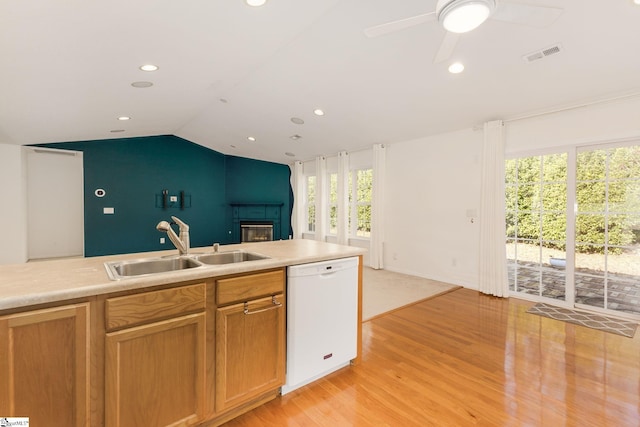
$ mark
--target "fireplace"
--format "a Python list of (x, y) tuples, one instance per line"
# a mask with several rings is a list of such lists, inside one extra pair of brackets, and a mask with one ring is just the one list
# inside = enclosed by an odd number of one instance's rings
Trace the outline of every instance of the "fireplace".
[(231, 239), (233, 243), (269, 241), (281, 239), (282, 231), (282, 227), (281, 220), (283, 203), (275, 202), (258, 202), (254, 203), (246, 202), (244, 203), (231, 203), (232, 225), (231, 230)]
[(273, 221), (240, 221), (240, 230), (241, 242), (250, 242), (273, 241)]

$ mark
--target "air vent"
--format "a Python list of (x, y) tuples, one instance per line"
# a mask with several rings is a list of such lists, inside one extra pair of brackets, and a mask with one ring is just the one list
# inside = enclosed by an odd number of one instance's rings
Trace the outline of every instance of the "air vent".
[(522, 56), (526, 63), (530, 63), (544, 58), (561, 52), (562, 48), (561, 44), (556, 44), (554, 45), (532, 53)]

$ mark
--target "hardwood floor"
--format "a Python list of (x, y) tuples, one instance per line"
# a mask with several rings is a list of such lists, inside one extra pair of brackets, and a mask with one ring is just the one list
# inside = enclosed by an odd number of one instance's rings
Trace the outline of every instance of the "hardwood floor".
[(360, 366), (349, 367), (273, 401), (226, 424), (230, 427), (249, 426), (468, 426), (640, 426), (640, 332), (632, 339), (525, 313), (532, 303), (512, 298), (508, 300), (489, 297), (467, 289), (460, 289), (377, 318), (363, 324), (363, 357)]

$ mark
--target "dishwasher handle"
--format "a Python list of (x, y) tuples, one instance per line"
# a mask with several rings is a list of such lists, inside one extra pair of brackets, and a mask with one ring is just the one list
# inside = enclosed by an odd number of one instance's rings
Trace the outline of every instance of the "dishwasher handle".
[(332, 271), (328, 270), (327, 271), (320, 274), (319, 273), (319, 277), (323, 278), (328, 277), (330, 277), (335, 275), (340, 272), (336, 270)]
[(272, 305), (268, 307), (252, 311), (249, 310), (249, 304), (248, 302), (244, 302), (244, 308), (243, 312), (245, 315), (249, 315), (254, 314), (265, 312), (274, 309), (276, 309), (282, 306), (282, 303), (278, 302), (275, 295), (273, 295), (272, 298)]

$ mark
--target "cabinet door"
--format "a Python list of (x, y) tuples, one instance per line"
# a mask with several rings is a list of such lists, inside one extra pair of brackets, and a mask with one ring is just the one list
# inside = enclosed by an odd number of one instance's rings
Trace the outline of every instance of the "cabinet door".
[(197, 313), (107, 334), (105, 347), (106, 355), (105, 368), (106, 372), (105, 385), (106, 389), (105, 398), (106, 425), (122, 427), (129, 426), (165, 426), (192, 425), (202, 420), (205, 407), (204, 395), (205, 347), (205, 313)]
[(89, 320), (89, 303), (85, 303), (27, 312), (0, 317), (0, 415), (28, 417), (31, 425), (58, 425), (83, 427), (89, 425)]
[(282, 295), (278, 295), (216, 309), (216, 410), (221, 411), (239, 405), (266, 392), (276, 389), (285, 383), (285, 318), (284, 299)]

